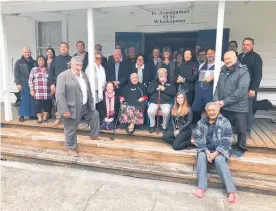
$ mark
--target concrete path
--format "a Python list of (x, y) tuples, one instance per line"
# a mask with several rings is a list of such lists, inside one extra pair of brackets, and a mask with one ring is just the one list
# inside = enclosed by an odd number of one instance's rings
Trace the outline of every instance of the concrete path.
[(222, 210), (237, 211), (274, 211), (276, 207), (276, 197), (246, 192), (238, 192), (239, 196), (239, 203), (236, 205), (229, 205), (227, 201), (225, 192), (219, 189), (208, 189), (205, 196), (202, 200), (196, 198), (193, 194), (196, 189), (196, 186), (182, 184), (127, 177), (76, 169), (22, 163), (6, 161), (2, 161), (1, 164), (1, 210), (6, 211), (93, 211), (189, 211), (218, 211)]

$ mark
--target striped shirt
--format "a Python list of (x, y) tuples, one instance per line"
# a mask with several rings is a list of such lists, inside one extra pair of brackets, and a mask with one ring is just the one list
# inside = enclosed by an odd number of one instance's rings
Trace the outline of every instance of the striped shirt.
[(30, 75), (29, 76), (29, 86), (32, 91), (32, 88), (35, 92), (35, 94), (34, 98), (38, 100), (44, 100), (51, 99), (50, 88), (50, 84), (48, 78), (48, 68), (42, 67), (44, 68), (34, 67), (31, 71)]

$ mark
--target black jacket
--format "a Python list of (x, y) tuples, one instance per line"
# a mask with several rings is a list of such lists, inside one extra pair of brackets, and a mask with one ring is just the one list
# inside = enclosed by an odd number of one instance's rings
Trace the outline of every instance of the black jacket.
[[(169, 80), (174, 83), (176, 78), (176, 74), (175, 69), (176, 68), (175, 63), (171, 61), (169, 64), (169, 72), (167, 68), (168, 73), (167, 71), (168, 80)], [(157, 71), (164, 65), (165, 65), (163, 61), (162, 62), (158, 62), (157, 67)]]
[[(128, 64), (124, 61), (122, 62), (120, 62), (118, 77), (118, 81), (120, 82), (120, 88), (121, 88), (128, 83), (129, 77), (130, 75), (129, 68)], [(106, 70), (105, 68), (106, 77), (106, 81), (116, 81), (116, 77), (115, 64), (114, 60), (110, 61), (108, 61), (107, 66)]]
[(57, 79), (58, 75), (63, 72), (69, 68), (69, 63), (71, 59), (71, 57), (70, 55), (64, 56), (61, 55), (54, 57), (50, 66), (49, 73), (49, 81), (50, 85), (55, 84)]
[(101, 65), (106, 69), (107, 67), (107, 58), (103, 56), (102, 59)]
[[(169, 81), (168, 81), (163, 85), (165, 86), (165, 90), (160, 92), (160, 104), (169, 104), (172, 102), (172, 98), (176, 95), (176, 88), (174, 84)], [(156, 79), (152, 81), (147, 88), (147, 91), (150, 96), (150, 102), (153, 103), (158, 104), (158, 98), (159, 92), (156, 90), (159, 85), (162, 85), (158, 79)]]
[(36, 63), (36, 61), (32, 59), (32, 57), (29, 58), (31, 59), (27, 62), (22, 56), (22, 58), (16, 61), (14, 68), (14, 77), (16, 85), (21, 85), (25, 83), (28, 83), (30, 73), (33, 67), (35, 67)]
[(239, 60), (242, 65), (246, 65), (248, 69), (248, 71), (250, 75), (251, 80), (250, 81), (249, 90), (255, 90), (259, 88), (262, 77), (262, 70), (263, 62), (260, 56), (256, 52), (252, 51), (250, 52), (245, 54), (244, 58), (242, 53), (238, 55)]
[[(83, 60), (83, 65), (82, 70), (84, 73), (88, 65), (88, 52), (86, 52), (86, 53)], [(73, 55), (76, 56), (79, 54), (77, 53), (75, 54)]]
[[(96, 104), (96, 109), (99, 111), (100, 121), (101, 122), (106, 118), (107, 114), (106, 102), (105, 93), (103, 95), (104, 97), (102, 101)], [(115, 94), (115, 100), (114, 104), (115, 114), (113, 118), (116, 119), (117, 119), (119, 113), (120, 103), (119, 97)]]
[(179, 89), (184, 89), (182, 90), (190, 91), (194, 90), (195, 86), (195, 82), (197, 78), (198, 73), (197, 68), (198, 70), (198, 64), (195, 62), (188, 61), (190, 62), (188, 62), (184, 61), (177, 70), (179, 72), (176, 72), (176, 80), (178, 76), (179, 75), (185, 79), (185, 82), (179, 84)]
[[(143, 80), (142, 84), (144, 84), (145, 86), (149, 86), (148, 85), (152, 80), (151, 71), (150, 67), (149, 67), (146, 65), (144, 65), (144, 68), (142, 72), (143, 72)], [(130, 74), (134, 73), (138, 73), (138, 68), (136, 68), (136, 64), (135, 64), (131, 66), (130, 70)]]
[(145, 101), (141, 102), (143, 103), (138, 102), (138, 99), (144, 96), (147, 101), (147, 93), (146, 86), (140, 83), (136, 84), (138, 85), (133, 85), (132, 83), (128, 83), (124, 88), (121, 93), (121, 95), (125, 100), (125, 102), (129, 105), (139, 107), (143, 105), (145, 105)]
[(191, 128), (192, 121), (193, 117), (193, 111), (190, 109), (187, 115), (183, 116), (172, 116), (173, 122), (172, 120), (173, 129), (175, 130), (179, 130), (181, 132), (185, 130), (186, 129)]
[(147, 62), (146, 65), (150, 70), (151, 80), (156, 79), (157, 77), (157, 70), (158, 62), (155, 64), (153, 60), (151, 60)]

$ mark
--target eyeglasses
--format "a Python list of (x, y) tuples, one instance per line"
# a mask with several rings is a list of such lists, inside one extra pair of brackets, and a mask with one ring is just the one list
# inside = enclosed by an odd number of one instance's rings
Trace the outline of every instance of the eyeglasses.
[(102, 58), (98, 57), (96, 57), (96, 60), (102, 60)]

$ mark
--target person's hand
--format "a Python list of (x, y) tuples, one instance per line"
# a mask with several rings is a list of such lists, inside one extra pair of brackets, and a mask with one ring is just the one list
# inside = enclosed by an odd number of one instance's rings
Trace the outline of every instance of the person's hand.
[(55, 85), (51, 85), (51, 93), (55, 93), (56, 89)]
[(206, 153), (205, 151), (207, 159), (211, 164), (212, 162), (211, 155), (210, 151), (206, 151)]
[(215, 158), (220, 154), (218, 153), (220, 152), (216, 151), (212, 153), (210, 153), (210, 157), (211, 161), (215, 160)]
[(143, 102), (145, 100), (144, 97), (140, 97), (138, 100), (138, 102)]
[(35, 91), (33, 90), (32, 91), (31, 89), (30, 94), (33, 98), (35, 95)]
[(178, 75), (177, 83), (184, 83), (185, 81), (185, 80), (182, 76)]
[(164, 86), (160, 86), (160, 90), (163, 91), (165, 90), (165, 87)]
[(253, 98), (253, 96), (254, 98), (256, 94), (254, 90), (249, 90), (248, 93), (249, 97)]
[(225, 105), (223, 100), (219, 101), (218, 100), (218, 104), (220, 107), (224, 107), (224, 105)]
[(21, 85), (17, 85), (17, 90), (20, 91), (22, 90), (22, 86)]
[(119, 88), (119, 82), (117, 81), (113, 81), (117, 89)]
[(175, 138), (179, 133), (179, 130), (175, 130), (174, 133)]
[(156, 90), (159, 91), (160, 91), (161, 87), (161, 85), (159, 85)]
[(213, 76), (209, 76), (205, 79), (205, 83), (209, 83), (214, 80), (214, 77)]
[(64, 118), (69, 119), (71, 116), (70, 112), (65, 112), (63, 115)]
[(121, 103), (125, 101), (124, 97), (120, 97), (120, 101)]

